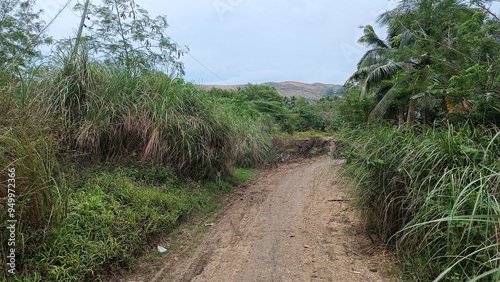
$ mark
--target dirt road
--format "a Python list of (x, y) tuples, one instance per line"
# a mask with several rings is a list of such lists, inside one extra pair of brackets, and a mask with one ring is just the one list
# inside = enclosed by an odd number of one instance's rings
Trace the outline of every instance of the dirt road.
[(212, 281), (216, 282), (251, 281), (390, 281), (384, 274), (380, 251), (363, 232), (359, 222), (349, 207), (349, 200), (341, 190), (345, 183), (338, 176), (337, 171), (342, 162), (323, 157), (286, 165), (270, 170), (261, 172), (260, 177), (249, 186), (239, 189), (229, 202), (227, 209), (218, 216), (210, 230), (204, 233), (185, 258), (176, 258), (175, 262), (170, 261), (163, 267), (147, 278), (141, 279), (136, 278), (128, 281)]

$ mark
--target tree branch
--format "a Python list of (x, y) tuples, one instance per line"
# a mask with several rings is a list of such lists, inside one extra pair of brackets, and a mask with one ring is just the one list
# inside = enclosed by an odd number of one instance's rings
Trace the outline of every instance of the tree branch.
[(475, 4), (485, 12), (491, 16), (494, 17), (492, 18), (498, 22), (500, 22), (500, 18), (494, 13), (490, 10), (483, 4), (479, 3), (477, 3)]

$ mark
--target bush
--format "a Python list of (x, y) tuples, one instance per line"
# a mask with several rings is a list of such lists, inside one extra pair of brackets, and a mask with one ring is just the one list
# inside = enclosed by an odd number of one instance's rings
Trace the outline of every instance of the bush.
[(371, 111), (375, 105), (373, 99), (366, 98), (361, 98), (361, 91), (354, 89), (348, 89), (340, 96), (334, 98), (335, 120), (338, 127), (348, 127), (353, 128), (363, 124), (367, 122)]

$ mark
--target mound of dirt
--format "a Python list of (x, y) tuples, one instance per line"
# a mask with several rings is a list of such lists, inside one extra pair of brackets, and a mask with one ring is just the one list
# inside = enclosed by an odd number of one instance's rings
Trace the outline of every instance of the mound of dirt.
[(274, 139), (274, 146), (277, 152), (276, 161), (279, 163), (287, 163), (306, 158), (310, 158), (323, 155), (328, 155), (336, 159), (341, 157), (341, 153), (340, 151), (344, 145), (330, 136), (328, 137), (312, 137), (308, 139), (288, 140)]

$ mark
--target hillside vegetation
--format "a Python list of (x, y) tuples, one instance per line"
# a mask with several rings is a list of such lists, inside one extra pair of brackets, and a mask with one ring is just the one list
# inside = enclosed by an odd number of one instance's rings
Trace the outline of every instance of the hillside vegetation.
[[(262, 83), (262, 85), (270, 86), (277, 90), (280, 95), (290, 98), (294, 96), (298, 98), (301, 97), (305, 98), (309, 102), (318, 102), (321, 98), (330, 97), (337, 95), (341, 92), (343, 86), (333, 84), (311, 83), (313, 84), (304, 83), (293, 81), (286, 81), (284, 82), (270, 82)], [(246, 85), (199, 85), (202, 89), (209, 90), (213, 88), (221, 89), (226, 90), (236, 90), (245, 86)]]

